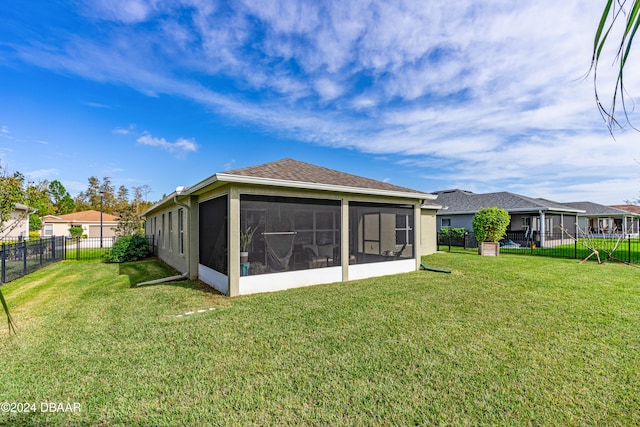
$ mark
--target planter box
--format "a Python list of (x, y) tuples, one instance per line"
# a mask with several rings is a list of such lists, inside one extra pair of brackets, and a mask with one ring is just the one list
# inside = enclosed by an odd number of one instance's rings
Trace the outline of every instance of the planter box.
[(485, 256), (499, 256), (500, 248), (499, 242), (480, 242), (478, 246), (478, 250), (480, 255)]

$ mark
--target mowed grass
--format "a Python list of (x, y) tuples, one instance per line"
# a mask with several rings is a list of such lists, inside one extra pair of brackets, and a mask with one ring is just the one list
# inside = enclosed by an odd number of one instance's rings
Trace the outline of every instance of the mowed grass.
[[(2, 287), (18, 326), (18, 336), (0, 335), (0, 402), (36, 402), (39, 410), (28, 414), (0, 413), (0, 425), (497, 425), (640, 425), (640, 269), (617, 264), (579, 264), (574, 260), (502, 255), (497, 258), (463, 254), (441, 253), (423, 258), (425, 265), (452, 270), (451, 275), (427, 271), (229, 299), (218, 295), (195, 281), (136, 287), (137, 282), (174, 274), (157, 260), (120, 265), (85, 262), (62, 262)], [(41, 413), (40, 402), (81, 403), (80, 413)]]

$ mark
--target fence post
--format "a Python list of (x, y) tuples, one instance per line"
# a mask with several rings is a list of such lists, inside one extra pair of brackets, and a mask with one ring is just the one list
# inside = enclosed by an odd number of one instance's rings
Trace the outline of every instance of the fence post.
[(630, 263), (631, 263), (631, 236), (629, 235), (627, 240), (628, 242), (628, 258), (627, 262)]
[(20, 251), (23, 258), (23, 272), (25, 276), (27, 273), (27, 250), (26, 241), (23, 241), (23, 247), (21, 251)]
[(75, 238), (76, 242), (76, 258), (79, 262), (80, 258), (80, 237), (77, 237)]
[(576, 259), (578, 258), (577, 253), (578, 239), (578, 235), (577, 230), (574, 234), (574, 259)]
[(5, 243), (2, 243), (2, 254), (0, 264), (1, 262), (1, 278), (0, 282), (5, 284), (6, 276), (6, 248)]

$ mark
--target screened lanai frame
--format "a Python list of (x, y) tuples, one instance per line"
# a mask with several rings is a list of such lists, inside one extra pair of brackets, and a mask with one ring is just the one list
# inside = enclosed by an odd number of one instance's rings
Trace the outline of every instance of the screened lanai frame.
[(254, 275), (329, 267), (338, 265), (339, 255), (341, 248), (341, 200), (249, 194), (240, 194), (240, 228), (241, 238), (250, 241), (247, 245), (248, 258), (241, 266), (241, 276)]

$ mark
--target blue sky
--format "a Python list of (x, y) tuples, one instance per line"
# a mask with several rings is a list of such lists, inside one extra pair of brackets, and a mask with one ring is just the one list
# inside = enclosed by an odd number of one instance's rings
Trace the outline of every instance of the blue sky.
[[(87, 188), (88, 176), (110, 177), (116, 186), (151, 186), (150, 200), (157, 200), (180, 185), (192, 185), (214, 173), (288, 157), (424, 191), (458, 188), (479, 192), (508, 191), (561, 201), (589, 201), (615, 205), (640, 196), (640, 133), (633, 130), (618, 131), (613, 140), (596, 109), (591, 78), (583, 79), (589, 67), (591, 44), (604, 2), (539, 0), (535, 2), (493, 1), (310, 1), (266, 0), (227, 2), (191, 0), (98, 0), (40, 1), (4, 0), (0, 12), (0, 160), (3, 166), (25, 173), (31, 180), (60, 180), (73, 195)], [(627, 101), (640, 101), (640, 60), (633, 57), (626, 74)], [(602, 97), (607, 100), (613, 86), (608, 62), (600, 71)], [(631, 111), (631, 120), (640, 127), (640, 115)]]

